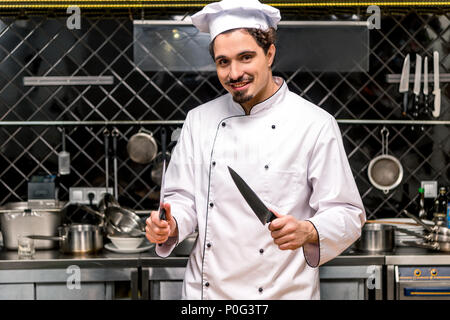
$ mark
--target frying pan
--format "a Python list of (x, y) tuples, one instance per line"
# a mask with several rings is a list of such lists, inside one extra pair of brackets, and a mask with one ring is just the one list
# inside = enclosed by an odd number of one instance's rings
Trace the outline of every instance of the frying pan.
[(424, 243), (413, 241), (403, 241), (404, 244), (413, 246), (432, 250), (437, 251), (446, 252), (450, 252), (450, 242), (434, 242)]
[(117, 206), (110, 206), (105, 209), (105, 213), (103, 214), (86, 206), (82, 206), (82, 209), (89, 213), (99, 216), (105, 220), (106, 229), (107, 235), (125, 235), (135, 237), (144, 235), (145, 225), (140, 219), (133, 211)]
[(431, 233), (435, 233), (440, 234), (446, 236), (450, 236), (450, 229), (445, 227), (434, 225), (435, 226), (431, 226), (425, 223), (420, 219), (414, 215), (410, 213), (406, 210), (403, 210), (402, 213), (414, 220), (419, 224), (423, 226), (427, 231)]
[(406, 229), (400, 228), (395, 228), (400, 232), (405, 233), (416, 237), (421, 238), (428, 242), (442, 242), (440, 243), (449, 242), (450, 244), (450, 236), (448, 236), (436, 233), (430, 233), (426, 235), (422, 234)]
[(372, 185), (376, 188), (383, 191), (386, 194), (392, 189), (396, 187), (401, 183), (403, 176), (403, 168), (399, 160), (393, 156), (388, 154), (388, 142), (389, 130), (385, 127), (381, 128), (382, 144), (382, 154), (376, 157), (370, 161), (368, 168), (368, 177)]
[(147, 164), (151, 162), (156, 156), (157, 152), (157, 144), (153, 136), (152, 132), (146, 130), (141, 128), (138, 133), (134, 134), (129, 140), (127, 146), (127, 151), (130, 158), (135, 162), (141, 164)]

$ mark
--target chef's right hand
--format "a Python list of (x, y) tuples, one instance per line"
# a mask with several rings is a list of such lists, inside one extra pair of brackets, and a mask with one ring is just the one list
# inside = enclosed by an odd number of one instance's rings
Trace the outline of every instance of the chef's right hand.
[(171, 214), (170, 204), (166, 203), (163, 205), (166, 212), (166, 220), (161, 220), (159, 217), (159, 211), (151, 211), (151, 215), (146, 221), (146, 237), (150, 242), (155, 243), (161, 244), (167, 241), (169, 237), (173, 237), (178, 236), (178, 232), (177, 225), (175, 220)]

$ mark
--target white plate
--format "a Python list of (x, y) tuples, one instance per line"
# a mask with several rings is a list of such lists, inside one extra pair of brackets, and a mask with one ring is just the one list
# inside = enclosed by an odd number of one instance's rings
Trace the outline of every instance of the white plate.
[(145, 242), (138, 247), (139, 248), (133, 249), (121, 249), (117, 248), (114, 244), (110, 243), (105, 244), (104, 247), (109, 250), (118, 253), (141, 253), (147, 251), (153, 247), (154, 245), (147, 242)]

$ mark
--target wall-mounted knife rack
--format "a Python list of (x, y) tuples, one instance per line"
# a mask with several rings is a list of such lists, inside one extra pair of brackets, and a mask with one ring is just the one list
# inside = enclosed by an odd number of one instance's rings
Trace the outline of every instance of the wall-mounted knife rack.
[[(386, 77), (386, 82), (389, 83), (400, 83), (401, 74), (387, 74)], [(439, 76), (439, 82), (443, 83), (450, 82), (450, 73), (441, 73)], [(432, 74), (428, 74), (428, 79), (429, 83), (433, 83), (434, 79)], [(414, 82), (414, 74), (410, 74), (409, 78), (409, 82)], [(423, 74), (421, 77), (421, 82), (423, 82), (424, 78)]]
[[(5, 126), (3, 127), (10, 126), (12, 127), (17, 126), (26, 126), (30, 127), (35, 126), (58, 126), (62, 127), (73, 126), (137, 126), (152, 125), (156, 126), (167, 125), (183, 125), (184, 120), (156, 120), (134, 121), (124, 120), (126, 121), (0, 121), (0, 127)], [(369, 125), (379, 125), (383, 124), (394, 125), (450, 125), (450, 120), (387, 120), (365, 119), (336, 119), (337, 122), (342, 124)]]
[(110, 85), (114, 84), (114, 76), (40, 76), (33, 77), (23, 77), (23, 86), (55, 86), (91, 85)]

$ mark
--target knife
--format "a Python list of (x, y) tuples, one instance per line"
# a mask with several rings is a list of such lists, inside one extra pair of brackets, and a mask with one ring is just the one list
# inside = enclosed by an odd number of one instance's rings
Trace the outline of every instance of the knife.
[(165, 186), (165, 182), (166, 160), (166, 132), (165, 128), (161, 128), (161, 149), (163, 162), (161, 184), (160, 193), (159, 218), (162, 220), (166, 220), (166, 211), (163, 205), (164, 204)]
[(428, 92), (428, 57), (425, 57), (424, 60), (424, 85), (423, 89), (424, 99), (424, 106), (423, 113), (428, 116), (429, 114)]
[(420, 96), (421, 78), (422, 74), (421, 70), (422, 64), (422, 58), (420, 55), (416, 54), (416, 61), (415, 70), (414, 85), (413, 89), (414, 95), (414, 103), (412, 116), (416, 119), (418, 118), (419, 114), (419, 100)]
[(434, 89), (433, 93), (435, 97), (434, 98), (434, 110), (432, 114), (435, 118), (439, 117), (440, 113), (441, 95), (439, 84), (440, 79), (439, 78), (439, 53), (438, 51), (434, 51), (433, 55), (434, 73)]
[(267, 222), (270, 222), (276, 218), (276, 217), (265, 205), (262, 201), (256, 194), (248, 185), (232, 168), (228, 167), (228, 169), (233, 180), (239, 191), (255, 214), (264, 226)]
[(401, 76), (400, 81), (399, 92), (404, 94), (403, 95), (403, 106), (402, 115), (406, 117), (408, 102), (408, 98), (409, 78), (410, 62), (410, 58), (409, 54), (407, 54), (404, 60)]

